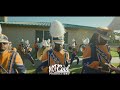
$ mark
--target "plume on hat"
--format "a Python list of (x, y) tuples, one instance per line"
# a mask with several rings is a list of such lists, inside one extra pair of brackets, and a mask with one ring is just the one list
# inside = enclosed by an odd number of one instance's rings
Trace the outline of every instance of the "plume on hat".
[(72, 41), (73, 42), (76, 40), (73, 38)]
[(42, 41), (43, 46), (49, 46), (46, 40), (45, 39), (43, 43)]
[(8, 37), (6, 35), (2, 34), (2, 28), (0, 23), (0, 42), (7, 42), (8, 44), (9, 40), (8, 42)]
[(47, 42), (50, 43), (50, 39), (48, 39)]
[(83, 41), (83, 45), (84, 43), (85, 45), (89, 43), (90, 42), (89, 38), (84, 39), (81, 41)]
[(72, 46), (75, 47), (75, 43), (73, 43)]
[(27, 40), (26, 39), (25, 44), (29, 44), (29, 40)]
[(52, 22), (51, 25), (50, 30), (49, 30), (52, 37), (57, 37), (64, 36), (65, 32), (65, 29), (61, 22), (60, 22), (56, 20)]
[(24, 39), (22, 39), (21, 42), (24, 42)]
[(2, 34), (2, 28), (0, 23), (0, 34)]
[(39, 42), (39, 38), (37, 38), (37, 42)]

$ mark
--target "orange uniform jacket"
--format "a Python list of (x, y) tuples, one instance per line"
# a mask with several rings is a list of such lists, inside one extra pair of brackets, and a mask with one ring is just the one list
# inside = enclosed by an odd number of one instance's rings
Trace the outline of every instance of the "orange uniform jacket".
[[(64, 62), (65, 56), (64, 58), (65, 53), (64, 49), (59, 52), (56, 52), (54, 49), (53, 52), (56, 56), (57, 57), (58, 57), (60, 61), (64, 66)], [(43, 62), (48, 60), (48, 52), (44, 54), (43, 55), (41, 59), (42, 63)], [(52, 60), (51, 56), (50, 58), (50, 66), (55, 64), (54, 60)], [(66, 52), (66, 59), (68, 62), (69, 58), (69, 54), (70, 53)], [(43, 72), (48, 73), (48, 68), (45, 68), (43, 71)]]
[[(84, 47), (82, 53), (83, 51), (83, 60), (91, 57), (91, 48), (88, 44), (85, 48)], [(111, 55), (109, 51), (108, 50), (108, 46), (104, 45), (98, 45), (97, 47), (105, 53), (109, 61), (110, 59), (111, 61)], [(97, 68), (99, 65), (99, 61), (95, 61), (97, 60), (94, 61), (90, 64), (88, 65), (92, 68)], [(106, 61), (102, 60), (103, 63), (106, 63), (104, 62)]]
[[(2, 66), (6, 71), (10, 71), (8, 70), (11, 56), (14, 51), (11, 51), (8, 50), (4, 51), (4, 52), (0, 54), (0, 65), (2, 65)], [(25, 68), (23, 64), (23, 62), (19, 54), (20, 53), (17, 53), (14, 61), (13, 62), (14, 65), (16, 65), (16, 68), (13, 66), (12, 69), (16, 69), (19, 74), (20, 73), (25, 73)], [(0, 68), (0, 72), (1, 74), (3, 70), (2, 69), (2, 68)]]

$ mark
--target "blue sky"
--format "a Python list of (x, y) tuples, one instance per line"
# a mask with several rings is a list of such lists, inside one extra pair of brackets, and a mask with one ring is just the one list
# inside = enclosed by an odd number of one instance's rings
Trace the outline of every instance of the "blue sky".
[(20, 17), (16, 16), (14, 17), (8, 17), (8, 21), (15, 21), (30, 22), (28, 21), (32, 22), (30, 21), (35, 22), (51, 22), (55, 20), (58, 20), (62, 22), (63, 23), (70, 24), (81, 25), (95, 27), (104, 26), (102, 27), (107, 26), (110, 24), (114, 17), (102, 16), (101, 17), (95, 16), (97, 17), (89, 16), (91, 17), (83, 16), (74, 16), (70, 17), (66, 16), (61, 16), (57, 17), (51, 16), (53, 17), (49, 16), (51, 17), (45, 16), (46, 17), (38, 16), (40, 17), (36, 16), (31, 16), (33, 17), (29, 16), (24, 16), (26, 17), (22, 16), (18, 16)]

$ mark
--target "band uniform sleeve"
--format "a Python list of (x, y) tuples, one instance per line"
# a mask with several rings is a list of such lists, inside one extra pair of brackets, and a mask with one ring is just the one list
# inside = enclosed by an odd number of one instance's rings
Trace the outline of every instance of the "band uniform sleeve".
[(66, 60), (69, 61), (70, 60), (69, 55), (68, 51), (67, 53), (66, 51)]
[(18, 52), (16, 56), (15, 63), (18, 65), (23, 65), (23, 62), (21, 57)]
[(99, 66), (99, 61), (93, 61), (92, 63), (88, 65), (90, 68), (98, 68)]
[(82, 48), (82, 52), (83, 54), (82, 55), (84, 59), (90, 57), (91, 57), (91, 50), (90, 46), (85, 46), (87, 47)]
[(42, 55), (41, 60), (43, 62), (47, 60), (48, 60), (48, 51)]
[(18, 52), (15, 59), (16, 68), (19, 74), (20, 73), (26, 73), (26, 69), (23, 63), (21, 56), (20, 56)]

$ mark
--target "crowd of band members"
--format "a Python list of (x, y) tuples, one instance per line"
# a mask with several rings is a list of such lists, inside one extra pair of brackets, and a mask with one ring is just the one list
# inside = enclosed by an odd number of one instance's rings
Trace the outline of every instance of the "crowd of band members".
[[(35, 65), (35, 60), (39, 60), (42, 62), (36, 70), (35, 73), (41, 72), (45, 73), (49, 73), (49, 66), (56, 64), (61, 64), (67, 66), (68, 64), (72, 65), (73, 61), (76, 60), (78, 65), (80, 61), (79, 55), (78, 57), (78, 52), (81, 52), (82, 60), (82, 72), (79, 73), (111, 73), (112, 71), (116, 71), (116, 73), (119, 73), (120, 72), (120, 68), (118, 66), (118, 68), (112, 65), (111, 62), (112, 57), (110, 51), (110, 46), (108, 45), (109, 35), (111, 31), (111, 29), (98, 27), (96, 32), (93, 33), (93, 35), (90, 40), (90, 42), (88, 38), (84, 40), (80, 47), (78, 48), (76, 48), (77, 43), (75, 39), (71, 40), (72, 44), (67, 46), (67, 50), (64, 49), (64, 43), (65, 45), (64, 38), (65, 31), (64, 27), (61, 22), (57, 21), (54, 21), (51, 25), (50, 29), (50, 33), (52, 37), (52, 43), (50, 39), (46, 40), (42, 39), (44, 40), (41, 42), (39, 42), (39, 38), (38, 37), (34, 44), (35, 45), (30, 45), (29, 40), (24, 41), (24, 39), (23, 39), (18, 43), (18, 47), (16, 47), (16, 48), (12, 46), (12, 42), (9, 41), (7, 36), (5, 35), (1, 32), (0, 37), (0, 73), (26, 73), (27, 69), (24, 64), (25, 61), (24, 60), (28, 59), (34, 67)], [(37, 57), (37, 53), (40, 48), (46, 47), (46, 46), (51, 48), (48, 50), (43, 54), (41, 59), (38, 59)], [(33, 47), (35, 50), (35, 56), (34, 56), (30, 53), (33, 52)], [(119, 47), (118, 50), (118, 55), (119, 53)], [(53, 26), (57, 25), (56, 26), (56, 27)], [(58, 30), (57, 32), (55, 31)]]

